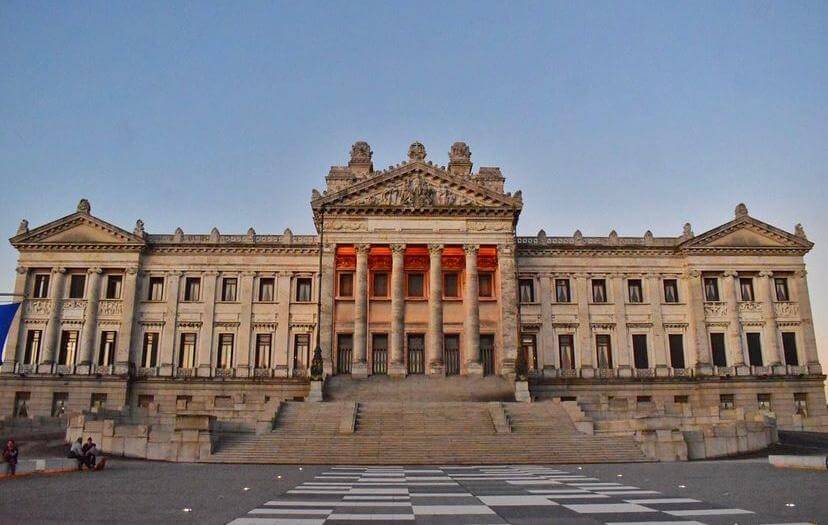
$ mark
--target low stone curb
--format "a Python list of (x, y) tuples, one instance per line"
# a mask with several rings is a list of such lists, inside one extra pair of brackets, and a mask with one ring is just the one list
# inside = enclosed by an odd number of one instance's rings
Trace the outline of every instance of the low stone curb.
[(769, 463), (774, 466), (780, 468), (796, 468), (801, 469), (828, 470), (828, 456), (782, 455), (769, 455)]
[(0, 479), (6, 479), (26, 475), (38, 473), (55, 473), (77, 471), (77, 462), (75, 459), (63, 458), (51, 458), (49, 459), (39, 459), (21, 460), (18, 462), (15, 477), (6, 473), (6, 469), (7, 465), (4, 463), (0, 464)]

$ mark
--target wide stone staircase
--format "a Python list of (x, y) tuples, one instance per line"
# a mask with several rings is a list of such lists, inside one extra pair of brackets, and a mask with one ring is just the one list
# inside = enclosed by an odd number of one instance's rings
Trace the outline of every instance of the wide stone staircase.
[(369, 401), (342, 400), (319, 403), (285, 402), (280, 405), (272, 431), (259, 434), (224, 435), (210, 461), (228, 463), (304, 464), (471, 464), (621, 462), (648, 461), (630, 436), (596, 436), (579, 433), (561, 402), (549, 401), (528, 404), (498, 401), (409, 401), (397, 399), (392, 395), (388, 401), (378, 400), (373, 395)]

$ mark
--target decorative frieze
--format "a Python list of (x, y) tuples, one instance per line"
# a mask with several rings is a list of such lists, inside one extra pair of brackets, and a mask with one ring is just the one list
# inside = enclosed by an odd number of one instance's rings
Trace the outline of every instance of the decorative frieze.
[(706, 301), (704, 304), (704, 311), (706, 317), (727, 317), (727, 303), (720, 301), (712, 302), (714, 301)]
[(25, 302), (25, 312), (26, 316), (36, 317), (37, 316), (48, 317), (51, 311), (52, 305), (50, 299), (30, 299)]
[(98, 303), (98, 317), (120, 317), (123, 313), (123, 303), (121, 300), (109, 299), (100, 299)]
[(738, 304), (738, 308), (740, 313), (761, 313), (761, 303), (754, 301), (739, 301)]
[(797, 318), (800, 314), (799, 307), (798, 303), (789, 301), (787, 302), (775, 302), (774, 307), (777, 318)]

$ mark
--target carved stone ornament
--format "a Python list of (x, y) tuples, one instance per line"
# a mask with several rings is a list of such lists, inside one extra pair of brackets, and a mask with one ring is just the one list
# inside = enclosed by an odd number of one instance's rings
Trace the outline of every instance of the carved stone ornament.
[(417, 175), (386, 187), (381, 191), (367, 196), (355, 203), (363, 205), (404, 206), (410, 207), (468, 205), (474, 203), (469, 199), (460, 195), (445, 187), (437, 189), (429, 183), (422, 174)]
[(425, 148), (423, 144), (419, 142), (414, 142), (409, 146), (408, 156), (411, 161), (423, 161), (426, 157), (426, 152)]
[(430, 255), (437, 257), (441, 255), (443, 249), (443, 245), (438, 243), (428, 244), (428, 248)]
[(289, 244), (292, 243), (293, 239), (293, 234), (290, 228), (286, 228), (283, 233), (282, 236), (282, 242)]
[(16, 235), (18, 235), (25, 234), (29, 232), (29, 224), (27, 220), (26, 219), (22, 219), (17, 230)]
[(540, 229), (537, 235), (538, 241), (542, 242), (546, 242), (547, 240), (547, 235), (545, 231), (546, 230)]
[(392, 244), (391, 243), (390, 248), (393, 254), (403, 255), (405, 252), (406, 247), (405, 244)]
[(28, 268), (24, 266), (20, 265), (16, 267), (16, 271), (18, 274), (23, 275), (27, 273), (28, 272)]
[(255, 240), (255, 237), (256, 233), (254, 229), (255, 228), (250, 227), (247, 232), (246, 237), (247, 240), (251, 242)]
[(582, 233), (580, 230), (576, 230), (573, 235), (573, 239), (576, 245), (579, 245), (584, 243), (584, 241)]
[(179, 243), (183, 241), (183, 235), (184, 235), (183, 231), (181, 227), (177, 227), (174, 233), (173, 237), (173, 241)]
[(464, 162), (470, 161), (471, 154), (469, 146), (463, 142), (455, 142), (451, 147), (449, 154), (450, 161), (455, 162), (459, 161)]
[(134, 231), (134, 235), (140, 238), (143, 238), (145, 236), (144, 223), (141, 219), (138, 219), (135, 226)]
[(797, 223), (795, 227), (795, 236), (803, 239), (807, 239), (807, 237), (804, 229), (801, 223)]
[(370, 162), (372, 158), (372, 152), (368, 143), (364, 141), (357, 141), (351, 146), (350, 162), (355, 163), (361, 163)]
[(735, 211), (735, 218), (737, 219), (748, 216), (748, 210), (745, 204), (744, 203), (740, 203), (736, 206)]
[(609, 244), (612, 245), (618, 245), (619, 241), (617, 232), (614, 230), (612, 230), (609, 235), (608, 240)]
[(654, 238), (652, 232), (649, 230), (647, 230), (644, 235), (644, 238), (645, 244), (649, 245), (653, 243)]
[(219, 230), (215, 227), (211, 229), (210, 236), (210, 242), (217, 243), (220, 241), (220, 234)]
[(705, 316), (710, 317), (725, 317), (727, 314), (727, 304), (724, 302), (706, 302), (704, 305)]
[(81, 198), (77, 207), (77, 212), (85, 214), (90, 214), (91, 212), (91, 206), (89, 202), (86, 198)]
[(684, 225), (683, 229), (683, 233), (682, 237), (686, 239), (692, 238), (695, 236), (690, 223), (689, 222)]

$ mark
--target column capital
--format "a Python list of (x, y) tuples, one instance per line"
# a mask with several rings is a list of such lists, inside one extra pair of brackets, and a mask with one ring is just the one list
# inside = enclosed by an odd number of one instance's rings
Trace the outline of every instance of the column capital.
[(241, 277), (255, 277), (258, 273), (257, 271), (251, 270), (245, 270), (240, 272)]
[(103, 271), (101, 267), (92, 267), (88, 269), (87, 270), (87, 274), (95, 274), (100, 275)]
[(183, 275), (183, 271), (179, 270), (173, 270), (165, 272), (167, 276), (175, 277), (179, 277)]
[(439, 243), (433, 243), (428, 245), (428, 249), (431, 256), (441, 256), (444, 245)]
[(138, 266), (130, 266), (126, 268), (126, 273), (130, 275), (134, 275), (137, 274), (139, 269)]
[(739, 275), (737, 271), (733, 270), (725, 270), (723, 273), (724, 277), (731, 277), (735, 278)]
[(501, 244), (497, 246), (497, 251), (500, 256), (510, 256), (514, 254), (514, 246), (511, 244)]
[(758, 275), (761, 277), (768, 278), (773, 277), (773, 272), (769, 270), (761, 270)]
[(577, 279), (586, 279), (590, 277), (590, 274), (585, 272), (577, 272), (571, 275)]
[(219, 274), (219, 272), (215, 270), (207, 270), (201, 273), (206, 277), (217, 277)]
[(368, 254), (370, 250), (371, 245), (368, 243), (360, 243), (355, 245), (355, 249), (358, 255), (359, 254)]
[(23, 275), (27, 273), (29, 269), (28, 268), (28, 267), (22, 265), (18, 265), (15, 270), (17, 274)]
[(795, 272), (795, 276), (799, 278), (805, 278), (807, 275), (807, 270), (801, 269), (803, 270), (798, 270)]
[(467, 255), (476, 255), (479, 248), (479, 244), (464, 244), (463, 247), (464, 253)]
[(390, 248), (393, 254), (397, 254), (401, 255), (405, 253), (406, 245), (402, 243), (395, 243), (390, 245)]
[(686, 271), (684, 275), (687, 277), (692, 278), (700, 278), (701, 276), (701, 272), (697, 269), (690, 269)]
[(51, 269), (51, 273), (55, 274), (57, 273), (61, 274), (65, 274), (67, 271), (68, 270), (64, 267), (55, 267)]

